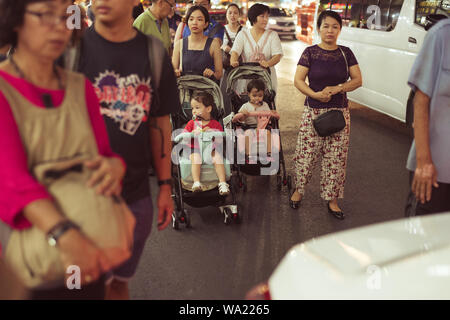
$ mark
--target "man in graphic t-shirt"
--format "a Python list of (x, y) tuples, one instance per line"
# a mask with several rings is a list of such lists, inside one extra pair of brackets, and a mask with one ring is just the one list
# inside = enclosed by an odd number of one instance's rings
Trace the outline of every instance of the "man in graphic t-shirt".
[(171, 127), (169, 115), (180, 109), (176, 79), (169, 58), (160, 41), (153, 37), (153, 44), (161, 46), (162, 70), (158, 86), (152, 78), (147, 36), (133, 28), (132, 11), (138, 0), (131, 1), (115, 0), (104, 1), (98, 0), (93, 2), (92, 8), (96, 17), (95, 24), (85, 32), (82, 42), (82, 50), (78, 69), (86, 75), (94, 85), (101, 107), (101, 112), (106, 123), (110, 141), (113, 151), (122, 156), (126, 163), (127, 170), (123, 183), (123, 196), (136, 217), (135, 239), (132, 256), (124, 265), (113, 271), (112, 283), (107, 287), (107, 299), (128, 299), (128, 290), (127, 281), (134, 275), (147, 238), (151, 230), (153, 213), (148, 177), (149, 164), (152, 160), (160, 185), (158, 200), (158, 227), (160, 231), (170, 223), (173, 210), (173, 202), (171, 198)]

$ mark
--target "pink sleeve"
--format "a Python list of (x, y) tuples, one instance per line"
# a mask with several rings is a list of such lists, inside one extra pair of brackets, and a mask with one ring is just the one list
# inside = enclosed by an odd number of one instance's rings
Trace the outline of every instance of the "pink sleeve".
[(31, 226), (30, 222), (25, 218), (22, 211), (29, 204), (37, 200), (44, 199), (51, 199), (51, 197), (43, 186), (37, 182), (29, 172), (27, 164), (27, 158), (16, 123), (8, 102), (0, 91), (0, 134), (2, 138), (0, 142), (0, 175), (0, 219), (15, 229), (24, 229)]

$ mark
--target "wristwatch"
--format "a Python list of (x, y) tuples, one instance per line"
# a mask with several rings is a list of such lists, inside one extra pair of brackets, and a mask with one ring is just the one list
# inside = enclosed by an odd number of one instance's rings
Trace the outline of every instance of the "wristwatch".
[(52, 247), (56, 247), (59, 238), (66, 232), (71, 229), (75, 229), (79, 231), (80, 227), (74, 223), (68, 220), (59, 223), (50, 230), (47, 234), (47, 238), (48, 244)]
[(158, 180), (158, 186), (167, 185), (173, 186), (172, 185), (172, 179), (167, 179), (165, 180)]

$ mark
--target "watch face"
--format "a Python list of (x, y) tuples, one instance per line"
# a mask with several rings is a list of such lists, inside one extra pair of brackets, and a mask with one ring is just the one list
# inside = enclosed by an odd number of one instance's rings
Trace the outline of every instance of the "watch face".
[(57, 243), (55, 239), (53, 238), (49, 238), (48, 241), (49, 245), (53, 247), (55, 247)]

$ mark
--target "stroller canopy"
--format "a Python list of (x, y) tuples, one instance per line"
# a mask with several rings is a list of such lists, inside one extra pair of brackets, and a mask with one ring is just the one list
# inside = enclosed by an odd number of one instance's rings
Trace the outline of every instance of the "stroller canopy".
[(263, 80), (266, 86), (266, 90), (270, 93), (274, 95), (275, 91), (272, 84), (270, 72), (266, 69), (262, 67), (258, 66), (242, 66), (235, 68), (228, 74), (227, 83), (227, 93), (230, 94), (232, 93), (235, 87), (238, 80), (243, 79), (251, 80), (254, 79), (258, 79)]
[(219, 118), (223, 117), (225, 112), (222, 93), (219, 86), (213, 81), (205, 77), (197, 75), (187, 75), (181, 77), (177, 80), (180, 97), (180, 101), (183, 107), (183, 116), (189, 119), (192, 117), (191, 111), (185, 110), (184, 106), (188, 104), (190, 109), (190, 101), (193, 93), (197, 91), (206, 92), (212, 95), (216, 106)]

